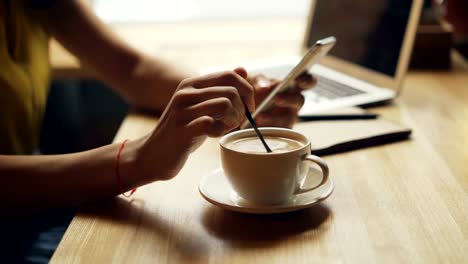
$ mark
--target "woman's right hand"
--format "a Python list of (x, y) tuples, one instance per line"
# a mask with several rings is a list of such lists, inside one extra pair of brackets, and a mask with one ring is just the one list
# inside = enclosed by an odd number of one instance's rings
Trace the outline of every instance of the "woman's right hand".
[(161, 117), (157, 126), (151, 134), (140, 140), (136, 149), (135, 169), (138, 174), (132, 177), (141, 177), (142, 183), (146, 183), (157, 180), (167, 180), (175, 177), (183, 166), (190, 153), (200, 146), (208, 136), (213, 137), (218, 137), (240, 126), (245, 117), (243, 101), (245, 102), (250, 111), (254, 111), (254, 91), (252, 86), (246, 81), (247, 73), (242, 67), (232, 71), (220, 72), (199, 77), (186, 79), (181, 82)]

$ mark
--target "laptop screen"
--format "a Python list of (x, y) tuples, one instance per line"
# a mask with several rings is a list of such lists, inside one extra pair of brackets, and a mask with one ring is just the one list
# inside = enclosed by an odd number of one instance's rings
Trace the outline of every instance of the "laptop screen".
[(384, 74), (391, 76), (395, 75), (407, 25), (411, 11), (412, 1), (406, 0), (316, 0), (312, 23), (308, 41), (309, 48), (316, 40), (332, 35), (337, 38), (337, 42), (334, 48), (330, 52), (330, 54), (341, 59)]

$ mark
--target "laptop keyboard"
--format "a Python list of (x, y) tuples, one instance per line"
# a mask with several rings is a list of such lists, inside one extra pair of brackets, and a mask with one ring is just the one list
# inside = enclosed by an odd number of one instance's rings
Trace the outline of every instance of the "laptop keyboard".
[(317, 85), (313, 89), (306, 93), (306, 97), (316, 102), (320, 102), (332, 100), (340, 98), (352, 96), (360, 94), (365, 93), (364, 91), (356, 89), (345, 84), (339, 83), (330, 79), (326, 78), (322, 76), (317, 76), (316, 74), (317, 80)]

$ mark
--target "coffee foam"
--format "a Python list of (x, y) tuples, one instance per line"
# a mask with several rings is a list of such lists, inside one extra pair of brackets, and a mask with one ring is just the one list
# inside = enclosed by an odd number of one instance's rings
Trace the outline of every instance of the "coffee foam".
[[(228, 148), (239, 152), (250, 153), (266, 153), (265, 148), (262, 143), (258, 137), (246, 137), (248, 138), (243, 138), (235, 140), (231, 142), (227, 145)], [(300, 142), (292, 139), (280, 137), (268, 137), (264, 137), (266, 142), (273, 152), (274, 153), (280, 153), (289, 152), (300, 148), (304, 145)]]

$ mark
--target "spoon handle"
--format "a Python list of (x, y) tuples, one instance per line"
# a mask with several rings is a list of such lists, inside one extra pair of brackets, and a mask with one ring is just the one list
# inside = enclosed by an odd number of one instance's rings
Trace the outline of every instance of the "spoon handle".
[(261, 141), (265, 148), (268, 153), (271, 153), (272, 151), (268, 145), (267, 144), (263, 136), (259, 130), (252, 116), (244, 102), (245, 114), (246, 116), (251, 125), (255, 131), (257, 135)]

